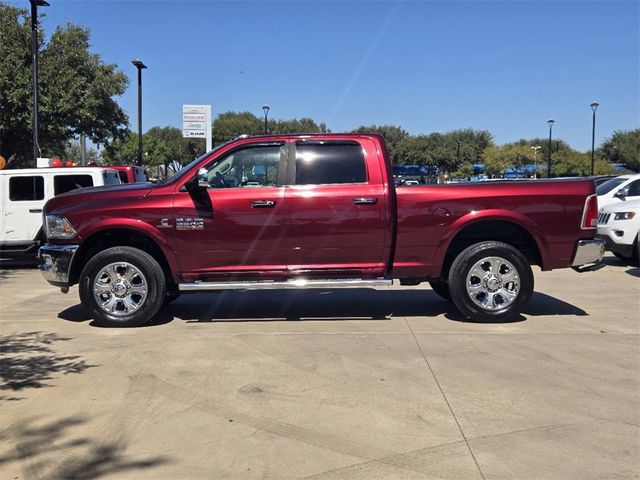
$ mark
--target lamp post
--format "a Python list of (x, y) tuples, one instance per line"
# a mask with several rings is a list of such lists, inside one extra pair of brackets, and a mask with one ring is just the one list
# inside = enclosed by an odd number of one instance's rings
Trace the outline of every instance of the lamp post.
[(593, 113), (592, 120), (592, 141), (591, 164), (591, 176), (595, 175), (594, 174), (594, 163), (595, 157), (594, 153), (595, 139), (595, 131), (596, 115), (596, 111), (599, 105), (599, 103), (595, 101), (590, 104)]
[(268, 113), (270, 109), (269, 105), (265, 104), (262, 108), (264, 113), (264, 133), (265, 135), (268, 134)]
[(549, 126), (549, 132), (548, 153), (548, 173), (547, 178), (551, 178), (551, 152), (552, 132), (552, 128), (556, 120), (550, 119), (547, 122)]
[(539, 146), (531, 146), (530, 148), (534, 150), (534, 179), (537, 179), (537, 158), (538, 150), (540, 150), (541, 146), (537, 145)]
[(140, 59), (136, 59), (131, 62), (137, 69), (138, 98), (138, 109), (137, 113), (138, 119), (138, 148), (137, 165), (142, 166), (142, 152), (143, 148), (142, 139), (142, 69), (146, 69), (147, 67)]
[(457, 159), (458, 169), (460, 166), (460, 154), (461, 142), (459, 139), (457, 142)]
[(34, 164), (37, 165), (37, 158), (40, 157), (40, 148), (38, 138), (38, 106), (39, 104), (38, 97), (38, 24), (37, 7), (41, 6), (45, 7), (50, 5), (44, 0), (30, 0), (31, 8), (31, 26), (32, 72), (33, 106), (33, 142)]

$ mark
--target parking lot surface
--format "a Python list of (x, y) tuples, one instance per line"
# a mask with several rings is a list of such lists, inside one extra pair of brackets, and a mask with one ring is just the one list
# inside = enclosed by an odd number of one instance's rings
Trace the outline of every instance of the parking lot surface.
[(151, 326), (133, 329), (96, 328), (78, 305), (77, 287), (64, 296), (47, 284), (33, 268), (5, 266), (0, 272), (2, 295), (0, 314), (0, 478), (7, 479), (103, 478), (108, 479), (546, 479), (640, 479), (640, 281), (638, 270), (607, 256), (600, 270), (579, 274), (570, 270), (536, 273), (536, 293), (521, 319), (509, 324), (479, 324), (467, 322), (426, 286), (371, 289), (243, 292), (184, 295), (168, 306)]

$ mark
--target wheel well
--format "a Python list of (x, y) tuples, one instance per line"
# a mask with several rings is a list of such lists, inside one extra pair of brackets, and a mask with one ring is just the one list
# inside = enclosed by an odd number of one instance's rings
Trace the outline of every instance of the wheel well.
[(172, 287), (174, 282), (169, 265), (165, 256), (161, 249), (153, 239), (147, 235), (138, 231), (129, 229), (112, 229), (98, 232), (87, 238), (82, 244), (75, 254), (72, 264), (70, 275), (70, 285), (78, 283), (79, 277), (82, 270), (88, 261), (97, 253), (108, 248), (119, 246), (128, 246), (140, 249), (151, 255), (159, 264), (164, 272), (168, 287)]
[(449, 245), (442, 268), (441, 273), (441, 278), (447, 278), (452, 263), (461, 252), (468, 247), (474, 244), (485, 241), (499, 241), (510, 245), (517, 249), (523, 254), (530, 264), (542, 266), (542, 261), (539, 249), (534, 239), (528, 231), (519, 225), (506, 221), (493, 220), (475, 223), (464, 228), (459, 232), (456, 235)]

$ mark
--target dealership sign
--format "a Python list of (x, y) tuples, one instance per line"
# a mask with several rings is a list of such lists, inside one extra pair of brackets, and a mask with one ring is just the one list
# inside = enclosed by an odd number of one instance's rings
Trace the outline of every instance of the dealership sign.
[(211, 122), (211, 105), (183, 105), (183, 138), (206, 138), (206, 150), (209, 151), (212, 147)]

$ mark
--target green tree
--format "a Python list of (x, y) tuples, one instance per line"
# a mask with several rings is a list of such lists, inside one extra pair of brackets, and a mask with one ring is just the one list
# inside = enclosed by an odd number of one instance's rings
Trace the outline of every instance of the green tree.
[[(591, 153), (583, 153), (571, 149), (558, 151), (552, 155), (552, 171), (555, 176), (589, 176), (591, 173)], [(613, 173), (613, 168), (610, 163), (602, 159), (597, 159), (594, 164), (594, 174), (599, 175)]]
[(318, 125), (313, 119), (304, 117), (300, 119), (282, 120), (273, 120), (268, 122), (269, 133), (280, 134), (307, 133), (326, 133), (328, 130), (324, 122)]
[[(84, 134), (96, 144), (105, 143), (108, 139), (120, 136), (124, 133), (128, 122), (127, 116), (112, 97), (123, 94), (128, 83), (127, 76), (114, 65), (103, 63), (99, 55), (89, 52), (89, 30), (69, 23), (62, 27), (56, 28), (48, 42), (44, 42), (44, 33), (39, 35), (39, 89), (40, 93), (39, 114), (39, 140), (42, 154), (46, 156), (62, 152), (68, 140)], [(0, 3), (0, 111), (0, 154), (8, 158), (14, 158), (17, 165), (33, 164), (30, 20), (27, 10)]]
[(620, 130), (614, 131), (613, 135), (604, 141), (600, 149), (602, 157), (609, 162), (614, 163), (623, 164), (629, 169), (633, 171), (640, 171), (640, 129), (626, 131)]
[(214, 145), (218, 145), (228, 141), (235, 137), (243, 134), (252, 135), (264, 134), (264, 125), (262, 120), (250, 112), (225, 112), (218, 115), (213, 124), (213, 141)]
[(474, 169), (472, 164), (469, 162), (465, 162), (460, 165), (460, 166), (452, 175), (453, 178), (457, 177), (468, 178), (472, 177), (474, 173)]
[[(71, 161), (80, 166), (82, 160), (81, 147), (79, 142), (75, 141), (70, 141), (65, 145), (64, 152), (62, 156), (62, 160)], [(86, 153), (86, 163), (89, 164), (96, 163), (94, 164), (99, 164), (101, 159), (98, 151), (94, 148), (87, 148)]]
[(398, 126), (390, 125), (368, 125), (370, 126), (363, 125), (351, 131), (354, 133), (373, 133), (382, 135), (386, 143), (391, 161), (395, 164), (402, 163), (398, 157), (397, 150), (398, 145), (404, 140), (410, 136), (405, 130)]

